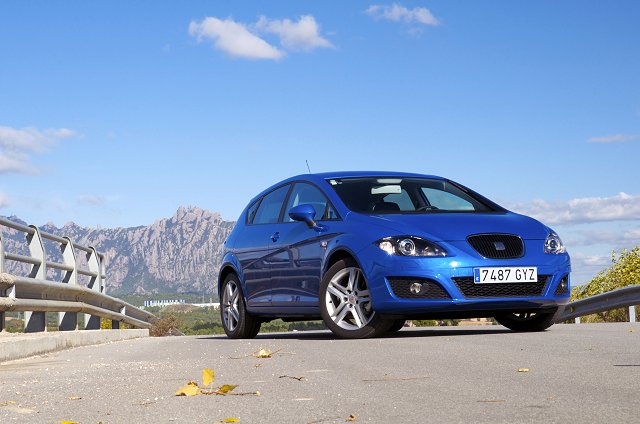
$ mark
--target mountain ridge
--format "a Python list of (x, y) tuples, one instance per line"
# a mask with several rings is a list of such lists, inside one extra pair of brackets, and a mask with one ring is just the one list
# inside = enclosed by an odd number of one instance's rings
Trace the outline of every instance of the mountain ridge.
[[(93, 246), (105, 256), (107, 293), (124, 294), (184, 293), (188, 292), (203, 293), (214, 293), (220, 264), (223, 244), (235, 222), (223, 220), (220, 214), (193, 206), (180, 206), (173, 216), (156, 220), (153, 224), (134, 227), (101, 228), (83, 227), (73, 222), (67, 222), (60, 228), (49, 222), (39, 227), (44, 231), (55, 235), (68, 237), (75, 243), (87, 246)], [(0, 225), (6, 251), (25, 254), (26, 246), (22, 233)], [(7, 271), (20, 270), (19, 264), (6, 261)], [(25, 224), (19, 217), (11, 216), (6, 219)], [(48, 256), (51, 249), (46, 245)]]

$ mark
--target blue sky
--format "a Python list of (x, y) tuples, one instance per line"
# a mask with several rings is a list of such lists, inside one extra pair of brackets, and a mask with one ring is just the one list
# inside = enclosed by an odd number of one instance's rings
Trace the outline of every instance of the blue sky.
[(3, 1), (0, 5), (0, 215), (16, 215), (33, 224), (76, 222), (84, 226), (143, 226), (173, 214), (180, 205), (193, 205), (221, 213), (225, 219), (235, 220), (248, 199), (277, 180), (305, 172), (308, 159), (313, 171), (382, 169), (443, 175), (470, 186), (512, 210), (532, 214), (555, 228), (566, 241), (574, 259), (574, 282), (584, 282), (607, 264), (611, 250), (634, 246), (640, 243), (640, 31), (638, 2), (554, 1), (521, 2), (505, 1), (321, 1), (165, 2)]

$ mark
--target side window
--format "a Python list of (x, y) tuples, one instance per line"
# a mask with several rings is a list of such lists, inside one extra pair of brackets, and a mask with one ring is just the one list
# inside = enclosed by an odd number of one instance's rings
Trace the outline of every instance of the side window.
[(338, 217), (336, 212), (329, 203), (325, 195), (317, 188), (311, 184), (303, 183), (296, 183), (289, 198), (285, 212), (285, 222), (294, 222), (291, 218), (288, 217), (288, 211), (294, 207), (303, 204), (308, 204), (314, 207), (316, 214), (314, 219), (318, 220), (337, 219)]
[(475, 209), (472, 203), (454, 194), (444, 191), (427, 187), (423, 187), (422, 190), (431, 205), (437, 207), (438, 209), (452, 211), (474, 211)]
[(246, 222), (249, 224), (253, 223), (254, 220), (257, 212), (257, 210), (260, 204), (260, 199), (259, 199), (248, 209), (247, 214)]
[(277, 223), (279, 218), (283, 203), (286, 195), (289, 189), (289, 185), (286, 185), (273, 191), (265, 196), (260, 203), (253, 219), (253, 224), (262, 224)]

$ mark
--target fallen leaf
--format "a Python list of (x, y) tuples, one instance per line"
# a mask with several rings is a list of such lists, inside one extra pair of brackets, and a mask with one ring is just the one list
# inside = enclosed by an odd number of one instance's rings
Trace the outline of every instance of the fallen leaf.
[(211, 385), (214, 381), (215, 377), (214, 370), (212, 369), (208, 369), (208, 368), (202, 370), (202, 374), (203, 386), (207, 386)]
[(176, 396), (194, 396), (199, 394), (200, 390), (197, 383), (196, 382), (190, 381), (188, 384), (182, 387), (175, 392)]
[(217, 390), (216, 391), (217, 394), (225, 394), (235, 389), (239, 385), (223, 385)]
[(634, 330), (629, 330), (629, 332), (633, 333), (636, 331)]
[(232, 417), (231, 418), (227, 418), (223, 420), (223, 423), (233, 423), (240, 422), (240, 420), (236, 418)]
[(65, 420), (61, 421), (61, 424), (78, 424), (78, 423), (71, 421), (63, 421)]
[(80, 400), (83, 398), (79, 396), (72, 396), (67, 398), (70, 400)]
[(255, 356), (258, 358), (271, 358), (273, 354), (273, 352), (267, 349), (264, 349), (262, 348), (256, 352)]
[(348, 422), (353, 422), (357, 421), (357, 416), (353, 414), (349, 414), (351, 415), (344, 420)]
[(517, 371), (517, 372), (524, 373), (531, 371), (527, 368), (519, 368)]
[(259, 363), (254, 365), (255, 368), (262, 367), (263, 364)]
[(4, 402), (0, 402), (0, 406), (4, 406), (17, 404), (16, 403), (16, 401), (2, 401)]

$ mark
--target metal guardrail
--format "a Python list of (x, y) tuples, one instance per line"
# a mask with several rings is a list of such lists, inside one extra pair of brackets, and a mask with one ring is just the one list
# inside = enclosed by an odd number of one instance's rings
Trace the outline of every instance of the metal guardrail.
[(567, 304), (563, 313), (557, 318), (556, 322), (561, 322), (573, 319), (579, 322), (579, 317), (620, 308), (629, 307), (629, 314), (630, 322), (636, 322), (636, 316), (635, 305), (640, 305), (640, 285), (634, 285), (625, 287), (605, 293), (587, 298), (571, 302)]
[[(61, 237), (44, 232), (32, 225), (26, 226), (0, 217), (0, 225), (25, 233), (29, 256), (5, 251), (5, 244), (0, 232), (0, 331), (5, 329), (5, 311), (25, 311), (25, 332), (37, 332), (46, 331), (46, 312), (58, 312), (57, 324), (60, 331), (78, 330), (78, 313), (84, 313), (84, 329), (100, 329), (101, 318), (112, 319), (112, 328), (119, 329), (121, 322), (140, 328), (150, 328), (156, 317), (152, 314), (111, 296), (105, 294), (105, 275), (104, 256), (93, 248), (74, 244), (69, 237)], [(12, 261), (32, 266), (27, 276), (17, 276), (5, 273), (5, 261)], [(44, 239), (59, 244), (62, 262), (51, 260), (45, 249)], [(61, 281), (49, 280), (47, 269), (60, 270)], [(86, 270), (82, 267), (76, 257), (76, 250), (86, 254)], [(89, 279), (86, 287), (78, 283), (81, 276)]]

